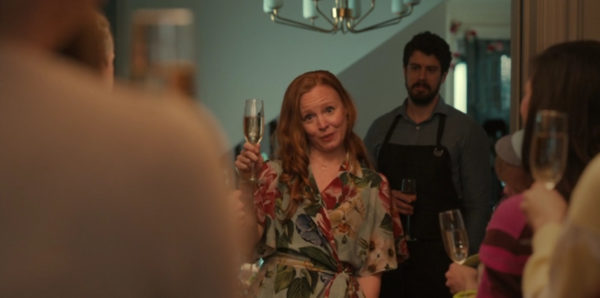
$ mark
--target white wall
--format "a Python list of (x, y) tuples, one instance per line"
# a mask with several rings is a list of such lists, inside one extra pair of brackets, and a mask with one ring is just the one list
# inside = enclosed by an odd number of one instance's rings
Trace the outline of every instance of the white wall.
[[(374, 117), (398, 102), (405, 94), (401, 72), (401, 48), (412, 34), (425, 30), (431, 30), (443, 34), (446, 20), (444, 12), (438, 11), (431, 17), (418, 21), (418, 25), (412, 24), (419, 18), (441, 4), (444, 0), (423, 0), (416, 8), (412, 15), (398, 25), (360, 34), (333, 35), (313, 32), (271, 23), (262, 11), (262, 0), (229, 1), (225, 0), (118, 0), (117, 15), (119, 24), (129, 24), (131, 12), (137, 8), (160, 7), (187, 7), (193, 10), (196, 18), (197, 76), (198, 96), (214, 113), (221, 122), (230, 140), (236, 142), (242, 139), (241, 119), (243, 100), (250, 97), (258, 97), (265, 100), (267, 118), (272, 119), (278, 115), (284, 91), (293, 78), (305, 71), (317, 69), (326, 69), (340, 75), (343, 82), (357, 99), (360, 114), (358, 131), (362, 135)], [(117, 74), (127, 75), (129, 51), (129, 27), (117, 28)], [(379, 1), (380, 5), (369, 19), (364, 20), (366, 24), (392, 16), (389, 10), (389, 1)], [(294, 18), (301, 17), (300, 0), (286, 0), (281, 13)], [(398, 34), (407, 26), (411, 27), (410, 32)], [(377, 105), (367, 104), (366, 100), (377, 100)], [(363, 0), (363, 11), (368, 1)]]

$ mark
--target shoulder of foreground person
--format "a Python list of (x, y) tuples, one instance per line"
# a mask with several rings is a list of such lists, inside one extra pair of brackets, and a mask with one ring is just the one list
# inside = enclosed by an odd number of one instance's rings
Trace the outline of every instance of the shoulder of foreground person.
[(590, 228), (600, 234), (600, 216), (598, 216), (598, 212), (600, 212), (600, 199), (598, 199), (598, 193), (600, 193), (600, 183), (598, 183), (598, 178), (600, 175), (600, 155), (597, 155), (588, 165), (582, 174), (580, 179), (572, 194), (567, 215), (567, 221), (575, 225)]
[(0, 234), (4, 242), (14, 244), (0, 250), (3, 267), (0, 271), (0, 291), (4, 293), (28, 293), (32, 296), (141, 297), (145, 295), (231, 297), (235, 276), (235, 258), (230, 231), (224, 185), (219, 158), (223, 147), (220, 143), (216, 125), (207, 112), (118, 87), (112, 94), (90, 73), (44, 57), (26, 56), (4, 64), (0, 80), (2, 84), (0, 108), (0, 140), (6, 145), (0, 158), (0, 164), (10, 164), (10, 172), (0, 169), (2, 199)]

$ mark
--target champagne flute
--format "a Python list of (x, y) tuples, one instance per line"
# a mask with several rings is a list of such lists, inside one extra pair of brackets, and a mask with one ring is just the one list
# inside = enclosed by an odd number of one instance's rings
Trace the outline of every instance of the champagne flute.
[(167, 90), (174, 91), (193, 99), (195, 93), (194, 81), (195, 73), (194, 37), (193, 30), (194, 26), (193, 13), (190, 9), (176, 8), (168, 8), (166, 9), (140, 9), (135, 11), (132, 17), (132, 36), (131, 79), (135, 82), (152, 91), (157, 91), (161, 92)]
[(552, 110), (541, 110), (536, 113), (534, 131), (531, 144), (530, 159), (529, 159), (531, 171), (534, 178), (537, 182), (542, 182), (548, 190), (552, 190), (562, 177), (567, 163), (568, 139), (568, 116), (564, 113)]
[[(401, 187), (400, 191), (403, 193), (408, 194), (416, 194), (416, 179), (412, 178), (403, 178), (401, 181)], [(411, 215), (406, 215), (405, 218), (405, 237), (407, 241), (415, 240), (411, 235)]]
[[(252, 144), (259, 144), (262, 139), (264, 131), (264, 108), (263, 101), (255, 98), (245, 100), (245, 106), (244, 119), (243, 123), (245, 140)], [(256, 179), (254, 164), (252, 164), (251, 168), (251, 172), (250, 181), (254, 182)]]
[(463, 220), (461, 212), (459, 209), (454, 209), (445, 211), (439, 213), (439, 220), (441, 233), (445, 249), (451, 260), (459, 264), (463, 264), (467, 258), (469, 245), (467, 232)]

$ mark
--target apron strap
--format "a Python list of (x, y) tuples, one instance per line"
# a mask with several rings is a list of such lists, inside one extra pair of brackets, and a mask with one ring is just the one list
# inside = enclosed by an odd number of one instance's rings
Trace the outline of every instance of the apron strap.
[(433, 155), (437, 157), (441, 157), (442, 156), (444, 152), (444, 148), (441, 144), (441, 139), (444, 131), (446, 115), (442, 114), (438, 114), (439, 116), (438, 128), (437, 132), (436, 141), (436, 145), (433, 151)]
[(399, 113), (394, 119), (390, 127), (387, 132), (383, 142), (382, 145), (382, 146), (388, 143), (391, 136), (401, 116)]
[(438, 147), (442, 147), (441, 143), (441, 139), (444, 131), (446, 115), (442, 114), (438, 114), (439, 116), (439, 120), (437, 133), (436, 140), (436, 146)]

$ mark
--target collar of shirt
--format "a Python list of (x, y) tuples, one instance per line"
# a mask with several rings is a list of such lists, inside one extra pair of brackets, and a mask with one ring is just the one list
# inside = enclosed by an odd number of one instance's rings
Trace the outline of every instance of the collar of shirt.
[[(363, 177), (362, 166), (356, 159), (351, 159), (350, 156), (349, 152), (347, 152), (345, 158), (338, 168), (338, 177), (342, 175), (345, 171), (356, 177), (361, 178)], [(308, 167), (309, 179), (314, 179), (314, 176), (311, 167)]]
[[(431, 121), (434, 115), (439, 114), (447, 115), (449, 107), (445, 102), (442, 96), (440, 95), (439, 99), (435, 107), (434, 108), (432, 115), (425, 121), (422, 123), (426, 123)], [(408, 98), (406, 98), (400, 108), (396, 110), (395, 117), (399, 115), (404, 119), (416, 125), (413, 120), (409, 117), (408, 116), (406, 110), (407, 106)]]

